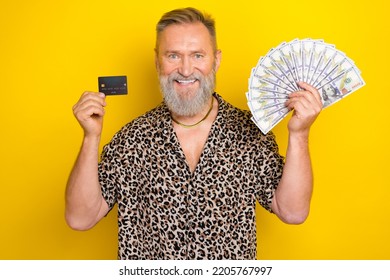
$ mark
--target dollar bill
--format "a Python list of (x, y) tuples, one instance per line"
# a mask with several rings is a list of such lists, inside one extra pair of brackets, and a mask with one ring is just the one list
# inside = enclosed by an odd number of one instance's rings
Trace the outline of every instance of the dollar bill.
[(297, 83), (303, 81), (311, 85), (317, 89), (321, 96), (324, 109), (365, 85), (365, 83), (361, 76), (361, 72), (356, 66), (354, 62), (342, 52), (336, 49), (334, 45), (326, 43), (321, 39), (315, 39), (307, 38), (302, 40), (296, 39), (289, 42), (283, 42), (276, 47), (269, 50), (265, 56), (260, 57), (256, 66), (252, 69), (251, 74), (248, 80), (248, 91), (246, 95), (248, 102), (248, 106), (252, 113), (252, 119), (263, 133), (266, 134), (284, 118), (287, 116), (290, 110), (285, 105), (287, 100), (292, 92), (302, 90)]
[(322, 86), (318, 89), (320, 93), (321, 97), (323, 101), (323, 109), (337, 102), (346, 96), (360, 88), (366, 84), (360, 75), (360, 71), (355, 67), (351, 67), (351, 68), (344, 70), (333, 79), (329, 81)]

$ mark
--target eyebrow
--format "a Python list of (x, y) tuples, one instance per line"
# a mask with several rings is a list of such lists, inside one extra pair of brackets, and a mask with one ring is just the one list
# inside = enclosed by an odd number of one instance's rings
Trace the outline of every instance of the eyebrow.
[[(168, 49), (163, 52), (163, 54), (174, 53), (179, 53), (177, 54), (188, 52), (186, 51), (172, 49), (170, 50)], [(198, 53), (206, 53), (208, 52), (204, 49), (196, 49), (192, 50), (189, 50), (190, 55), (191, 54)]]

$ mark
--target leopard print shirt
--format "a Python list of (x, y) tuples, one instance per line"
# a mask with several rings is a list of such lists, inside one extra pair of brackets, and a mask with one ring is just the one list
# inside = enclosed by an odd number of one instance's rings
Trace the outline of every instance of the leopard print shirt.
[(118, 259), (256, 259), (256, 242), (255, 206), (257, 201), (266, 209), (271, 212), (271, 203), (274, 191), (281, 177), (284, 159), (278, 152), (278, 148), (272, 132), (264, 136), (251, 120), (250, 112), (235, 108), (215, 93), (219, 106), (218, 112), (196, 169), (191, 173), (173, 128), (169, 111), (164, 103), (124, 126), (104, 148), (99, 166), (99, 177), (103, 195), (111, 210), (116, 202), (118, 206)]

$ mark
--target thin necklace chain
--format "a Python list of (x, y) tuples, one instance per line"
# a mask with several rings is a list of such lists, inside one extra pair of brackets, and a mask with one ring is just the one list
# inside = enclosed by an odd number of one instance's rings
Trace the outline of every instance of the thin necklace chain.
[(185, 124), (182, 123), (178, 121), (172, 117), (172, 120), (177, 124), (185, 128), (190, 128), (198, 125), (204, 121), (205, 120), (206, 120), (210, 113), (213, 107), (214, 99), (213, 95), (212, 98), (211, 105), (206, 115), (199, 121), (194, 124), (189, 125)]

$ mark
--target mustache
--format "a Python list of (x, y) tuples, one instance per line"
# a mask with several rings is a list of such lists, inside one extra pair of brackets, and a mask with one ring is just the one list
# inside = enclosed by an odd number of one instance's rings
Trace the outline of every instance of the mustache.
[(181, 80), (182, 81), (200, 80), (204, 79), (203, 78), (202, 74), (194, 73), (189, 76), (184, 76), (178, 73), (173, 73), (168, 76), (169, 81)]

